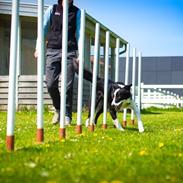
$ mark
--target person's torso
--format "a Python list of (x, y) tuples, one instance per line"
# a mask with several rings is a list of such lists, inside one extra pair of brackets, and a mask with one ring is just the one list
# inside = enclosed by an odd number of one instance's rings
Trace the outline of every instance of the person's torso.
[[(63, 19), (63, 11), (62, 7), (58, 5), (54, 5), (52, 14), (50, 18), (50, 30), (47, 37), (48, 42), (47, 47), (50, 48), (61, 49), (62, 47), (62, 37)], [(78, 8), (72, 5), (69, 7), (68, 20), (68, 50), (73, 51), (71, 50), (76, 50), (78, 49), (77, 45), (76, 36), (76, 23)]]

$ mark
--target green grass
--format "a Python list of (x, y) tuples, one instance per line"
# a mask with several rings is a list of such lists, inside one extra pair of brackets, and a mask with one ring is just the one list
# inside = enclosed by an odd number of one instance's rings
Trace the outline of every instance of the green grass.
[[(65, 141), (60, 141), (58, 131), (60, 127), (51, 125), (52, 113), (47, 112), (44, 114), (45, 124), (45, 142), (42, 144), (36, 144), (35, 138), (36, 130), (36, 113), (32, 111), (17, 112), (16, 116), (15, 135), (15, 152), (11, 153), (7, 152), (5, 147), (6, 127), (6, 123), (7, 113), (0, 112), (0, 182), (26, 182), (67, 183), (77, 182), (80, 183), (134, 183), (143, 183), (174, 182), (178, 183), (183, 181), (183, 114), (182, 110), (162, 110), (152, 109), (143, 111), (142, 117), (146, 131), (142, 134), (138, 133), (137, 126), (133, 126), (129, 123), (125, 132), (120, 132), (113, 128), (111, 119), (109, 116), (108, 130), (101, 130), (101, 117), (97, 127), (94, 133), (90, 132), (83, 126), (83, 135), (75, 135), (75, 124), (66, 129), (67, 136)], [(122, 114), (119, 114), (119, 118), (122, 119)], [(76, 114), (74, 114), (74, 122), (76, 119)], [(83, 120), (86, 119), (85, 115)]]

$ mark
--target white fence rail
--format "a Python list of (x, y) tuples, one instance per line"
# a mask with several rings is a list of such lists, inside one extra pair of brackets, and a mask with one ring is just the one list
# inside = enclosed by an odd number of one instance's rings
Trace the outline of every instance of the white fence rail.
[(183, 89), (183, 85), (144, 85), (142, 82), (141, 87), (141, 106), (142, 108), (153, 107), (167, 108), (170, 107), (176, 107), (178, 108), (183, 107), (183, 96), (181, 96), (175, 93), (168, 90), (169, 89)]

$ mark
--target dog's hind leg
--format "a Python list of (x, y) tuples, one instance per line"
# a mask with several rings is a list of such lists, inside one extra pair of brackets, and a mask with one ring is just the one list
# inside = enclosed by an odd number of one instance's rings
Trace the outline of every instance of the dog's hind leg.
[(133, 109), (135, 114), (136, 114), (138, 123), (138, 128), (140, 133), (144, 132), (144, 129), (143, 124), (141, 120), (140, 111), (137, 107), (134, 101), (132, 100), (131, 99), (130, 108)]
[(99, 117), (103, 112), (103, 108), (101, 108), (97, 111), (94, 121), (95, 126), (97, 123), (97, 121)]
[(113, 120), (115, 126), (118, 130), (123, 131), (124, 131), (124, 130), (121, 125), (118, 119), (117, 120), (117, 115), (115, 110), (110, 110), (110, 113)]
[[(102, 101), (102, 96), (99, 94), (98, 94), (96, 99), (95, 110), (99, 108), (101, 106), (99, 105)], [(90, 113), (91, 111), (91, 107), (89, 107), (89, 110), (88, 117), (85, 123), (85, 126), (88, 127), (90, 123), (90, 119), (91, 115)], [(96, 126), (97, 122), (96, 117), (95, 116), (94, 123)], [(91, 106), (90, 104), (89, 106)], [(97, 111), (96, 113), (98, 113)], [(98, 117), (97, 118), (98, 120)]]
[(85, 126), (88, 127), (90, 123), (90, 110), (88, 116), (88, 117), (86, 121), (85, 122)]
[(85, 126), (88, 127), (90, 123), (90, 117), (91, 113), (90, 115), (91, 109), (91, 105), (89, 101), (88, 103), (88, 117), (85, 122)]
[(103, 98), (104, 97), (100, 96), (96, 98), (98, 99), (97, 100), (95, 108), (96, 110), (96, 114), (94, 120), (94, 125), (98, 124), (97, 123), (97, 121), (99, 117), (103, 112)]

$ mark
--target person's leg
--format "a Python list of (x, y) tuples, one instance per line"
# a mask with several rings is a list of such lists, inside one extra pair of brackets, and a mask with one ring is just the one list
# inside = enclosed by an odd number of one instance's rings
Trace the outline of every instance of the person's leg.
[(55, 108), (55, 114), (52, 121), (55, 124), (59, 122), (60, 114), (60, 93), (58, 87), (58, 83), (61, 70), (61, 59), (60, 54), (61, 56), (61, 52), (60, 50), (48, 49), (47, 48), (46, 57), (46, 83), (48, 91), (49, 94), (52, 100), (54, 108)]
[[(71, 52), (68, 53), (67, 68), (67, 84), (66, 99), (66, 120), (67, 118), (68, 117), (69, 117), (71, 122), (72, 119), (72, 112), (73, 96), (73, 89), (74, 81), (75, 71), (73, 63), (74, 59), (76, 59), (77, 56), (75, 51)], [(68, 122), (67, 119), (66, 122), (66, 123), (70, 123), (68, 118)]]

